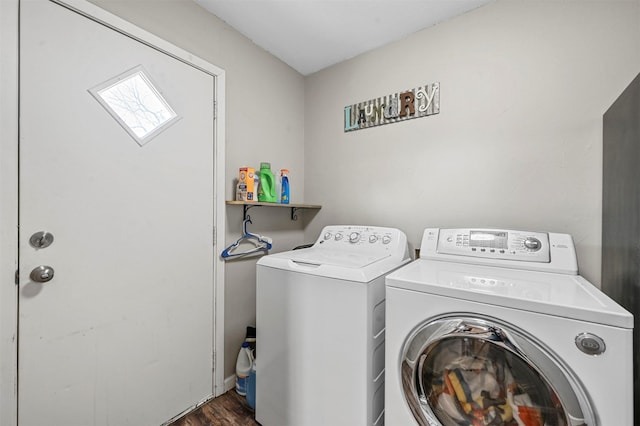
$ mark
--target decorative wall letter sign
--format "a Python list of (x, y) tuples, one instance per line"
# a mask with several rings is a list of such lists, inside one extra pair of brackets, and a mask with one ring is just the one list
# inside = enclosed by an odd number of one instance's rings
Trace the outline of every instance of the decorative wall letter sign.
[(377, 126), (440, 113), (440, 97), (439, 82), (424, 86), (347, 106), (344, 110), (344, 128), (345, 132)]

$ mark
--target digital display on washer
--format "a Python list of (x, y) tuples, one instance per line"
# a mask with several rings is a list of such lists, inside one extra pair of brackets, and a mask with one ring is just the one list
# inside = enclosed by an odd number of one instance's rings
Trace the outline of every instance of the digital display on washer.
[(490, 231), (478, 231), (470, 230), (469, 247), (478, 247), (500, 249), (508, 249), (508, 232)]

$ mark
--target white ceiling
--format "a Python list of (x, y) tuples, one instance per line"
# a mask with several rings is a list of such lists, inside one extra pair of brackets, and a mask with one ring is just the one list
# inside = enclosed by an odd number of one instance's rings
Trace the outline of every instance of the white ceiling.
[(199, 4), (260, 46), (302, 74), (307, 75), (365, 52), (403, 38), (413, 33), (482, 6), (492, 0), (194, 0)]

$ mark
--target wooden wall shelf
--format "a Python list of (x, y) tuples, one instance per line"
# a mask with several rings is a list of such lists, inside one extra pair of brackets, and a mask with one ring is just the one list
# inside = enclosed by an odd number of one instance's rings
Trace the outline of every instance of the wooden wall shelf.
[(297, 211), (301, 209), (320, 209), (323, 207), (320, 205), (304, 204), (293, 204), (295, 203), (287, 204), (260, 202), (230, 201), (226, 201), (226, 205), (239, 205), (243, 206), (243, 220), (246, 220), (248, 209), (255, 207), (268, 207), (287, 208), (291, 208), (291, 220), (297, 220)]

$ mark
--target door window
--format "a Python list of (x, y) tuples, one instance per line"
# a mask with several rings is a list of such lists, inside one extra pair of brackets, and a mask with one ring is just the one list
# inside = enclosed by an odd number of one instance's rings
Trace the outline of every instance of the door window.
[(142, 146), (179, 118), (177, 115), (153, 84), (140, 65), (89, 90), (91, 94), (95, 97), (138, 144)]

